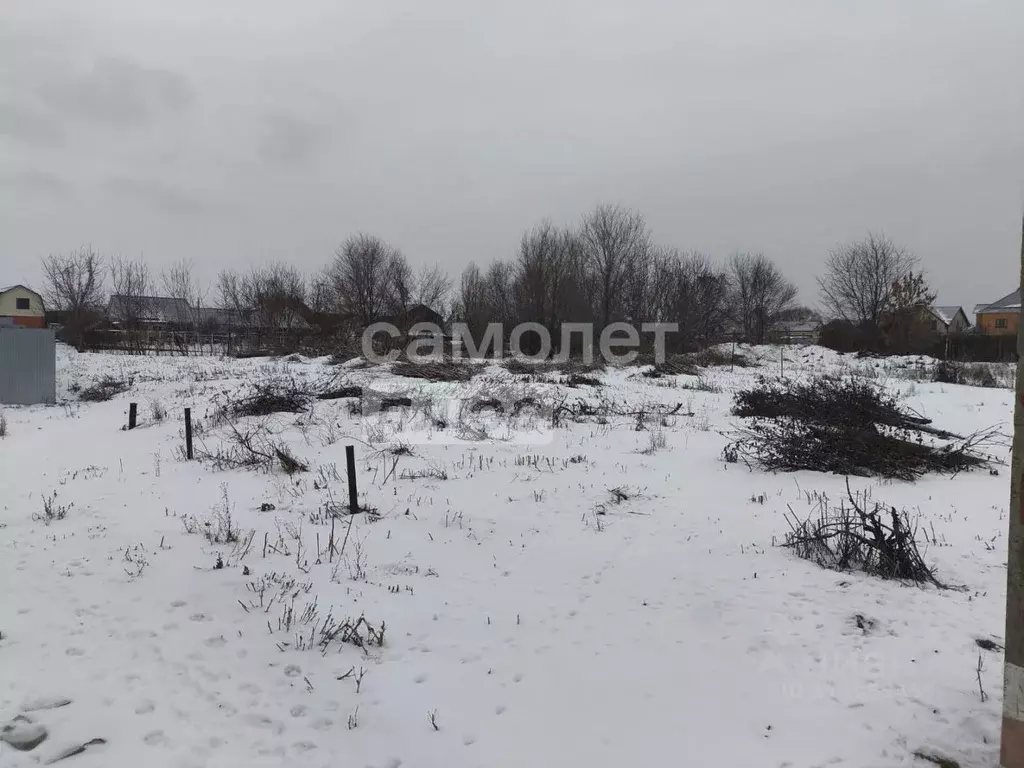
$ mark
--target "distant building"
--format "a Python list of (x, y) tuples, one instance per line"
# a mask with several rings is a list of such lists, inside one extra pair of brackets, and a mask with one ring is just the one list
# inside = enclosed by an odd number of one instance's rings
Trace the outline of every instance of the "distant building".
[(115, 294), (110, 297), (107, 308), (107, 318), (112, 324), (120, 326), (132, 326), (140, 328), (155, 329), (185, 325), (191, 323), (195, 318), (195, 312), (186, 300), (166, 297), (134, 297)]
[(1016, 336), (1018, 330), (1019, 318), (1021, 307), (1021, 290), (1019, 289), (988, 305), (977, 305), (975, 309), (977, 330), (982, 334), (998, 336)]
[(971, 324), (963, 308), (959, 306), (931, 306), (930, 310), (931, 330), (942, 336), (965, 334), (970, 328)]
[(816, 319), (805, 320), (779, 321), (773, 325), (770, 336), (783, 343), (806, 344), (816, 344), (819, 340), (822, 323)]
[(46, 313), (43, 300), (40, 294), (20, 284), (0, 289), (0, 319), (5, 319), (8, 324), (31, 328), (46, 328)]

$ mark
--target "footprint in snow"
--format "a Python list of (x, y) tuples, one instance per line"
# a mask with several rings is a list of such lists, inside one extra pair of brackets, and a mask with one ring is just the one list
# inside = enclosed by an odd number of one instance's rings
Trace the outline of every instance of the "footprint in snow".
[(191, 621), (196, 622), (203, 622), (208, 620), (205, 614), (201, 613), (195, 613), (189, 617)]
[(134, 710), (135, 714), (142, 715), (152, 713), (155, 709), (155, 703), (150, 700), (143, 700), (137, 704)]
[(414, 678), (414, 682), (418, 684), (425, 682), (429, 677), (425, 674), (419, 674)]
[(505, 705), (498, 705), (495, 709), (495, 714), (501, 716), (506, 710), (507, 709)]
[(223, 647), (227, 643), (226, 639), (222, 636), (217, 637), (212, 637), (207, 639), (204, 643), (207, 647), (216, 648)]
[(272, 730), (275, 734), (280, 735), (285, 729), (283, 724), (274, 721), (268, 717), (257, 714), (250, 714), (245, 716), (245, 722), (250, 725), (261, 728)]
[(308, 711), (308, 707), (301, 705), (293, 707), (290, 711), (290, 715), (294, 718), (298, 718), (305, 717)]
[(166, 746), (170, 743), (164, 732), (160, 730), (156, 730), (146, 734), (143, 738), (143, 742), (149, 746)]
[(302, 670), (298, 665), (290, 664), (285, 667), (284, 672), (285, 676), (291, 678), (297, 677), (302, 674)]
[(85, 655), (85, 650), (78, 648), (70, 648), (66, 650), (66, 655), (72, 657), (80, 657)]

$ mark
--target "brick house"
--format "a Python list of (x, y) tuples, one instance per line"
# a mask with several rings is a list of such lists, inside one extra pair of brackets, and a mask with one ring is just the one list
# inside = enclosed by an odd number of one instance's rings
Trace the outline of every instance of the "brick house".
[(1021, 307), (1021, 291), (1019, 289), (991, 304), (975, 306), (977, 331), (983, 334), (999, 336), (1016, 336), (1017, 332)]

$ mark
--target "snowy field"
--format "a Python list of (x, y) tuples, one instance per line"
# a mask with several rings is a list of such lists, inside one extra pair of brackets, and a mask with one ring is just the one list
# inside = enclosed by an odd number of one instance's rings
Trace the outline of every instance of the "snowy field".
[[(637, 367), (603, 371), (600, 387), (526, 380), (491, 364), (468, 383), (431, 383), (315, 360), (144, 358), (59, 351), (59, 406), (4, 409), (8, 434), (0, 440), (0, 720), (30, 739), (45, 728), (48, 738), (30, 752), (0, 745), (0, 766), (273, 766), (378, 768), (704, 766), (719, 768), (932, 766), (914, 753), (941, 755), (967, 768), (997, 765), (1002, 655), (976, 644), (1003, 635), (1007, 472), (933, 476), (914, 484), (852, 479), (853, 489), (920, 514), (932, 543), (925, 556), (957, 590), (925, 589), (820, 569), (775, 546), (788, 529), (784, 513), (809, 514), (823, 495), (838, 500), (845, 492), (843, 477), (804, 473), (772, 475), (721, 460), (733, 392), (780, 370), (778, 349), (742, 350), (762, 365), (648, 380)], [(293, 475), (183, 461), (182, 408), (190, 406), (197, 423), (196, 450), (216, 453), (228, 434), (215, 418), (216, 403), (258, 381), (278, 376), (323, 387), (331, 381), (412, 392), (416, 408), (359, 415), (347, 399), (317, 401), (310, 413), (274, 415), (267, 425), (310, 471)], [(811, 348), (785, 350), (785, 374), (839, 372), (872, 377), (944, 429), (964, 433), (1011, 422), (1012, 391), (928, 383), (920, 361), (862, 361)], [(613, 401), (638, 411), (682, 404), (676, 416), (648, 418), (640, 431), (633, 416), (552, 423), (545, 416), (459, 413), (458, 403), (471, 394), (550, 402)], [(377, 514), (333, 516), (347, 501), (345, 445), (355, 445), (361, 501)], [(108, 402), (78, 403), (73, 393), (107, 376), (133, 381), (131, 389)], [(323, 634), (351, 618), (365, 647)], [(125, 432), (129, 401), (139, 403), (139, 428)]]

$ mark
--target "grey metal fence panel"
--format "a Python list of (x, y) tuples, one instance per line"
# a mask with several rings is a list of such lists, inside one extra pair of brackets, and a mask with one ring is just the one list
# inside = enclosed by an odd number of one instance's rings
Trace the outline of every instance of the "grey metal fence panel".
[(0, 326), (0, 403), (12, 405), (31, 405), (43, 403), (53, 404), (56, 399), (56, 361), (55, 332), (49, 329), (30, 329), (6, 326)]

